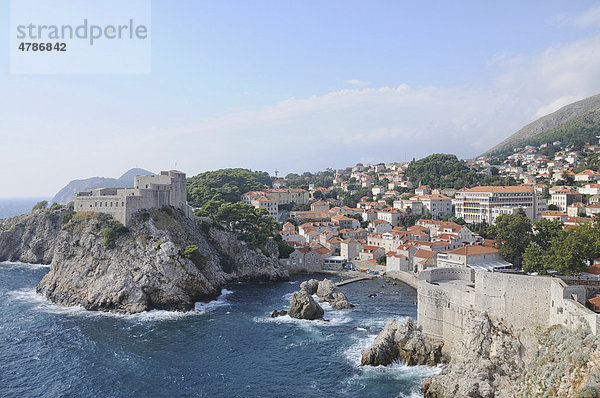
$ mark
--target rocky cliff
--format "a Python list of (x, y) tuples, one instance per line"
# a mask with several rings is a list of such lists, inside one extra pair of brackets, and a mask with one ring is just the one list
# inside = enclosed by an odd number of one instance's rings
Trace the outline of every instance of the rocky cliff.
[(593, 335), (587, 330), (572, 331), (560, 326), (555, 326), (539, 335), (539, 347), (534, 359), (526, 366), (516, 388), (518, 397), (544, 397), (549, 396), (587, 398), (600, 397), (600, 337)]
[(476, 397), (489, 398), (506, 398), (515, 396), (514, 385), (524, 366), (521, 356), (522, 352), (522, 345), (509, 328), (499, 322), (493, 321), (485, 314), (481, 314), (470, 311), (467, 318), (467, 323), (463, 337), (456, 343), (452, 350), (450, 362), (444, 366), (440, 374), (431, 376), (424, 381), (422, 392), (426, 398)]
[(450, 362), (444, 366), (441, 373), (425, 379), (422, 389), (425, 398), (475, 397), (488, 398), (570, 397), (581, 398), (600, 397), (600, 338), (583, 329), (574, 331), (558, 325), (538, 334), (539, 343), (532, 360), (526, 363), (523, 360), (523, 346), (514, 332), (500, 321), (490, 319), (487, 315), (470, 311), (467, 318), (465, 334), (453, 347)]
[(87, 309), (132, 313), (155, 309), (186, 311), (192, 309), (196, 301), (210, 300), (219, 295), (222, 286), (230, 281), (249, 280), (284, 280), (289, 276), (276, 259), (250, 249), (233, 234), (213, 226), (201, 225), (170, 208), (140, 212), (129, 228), (125, 228), (107, 216), (95, 213), (73, 213), (65, 208), (51, 210), (46, 210), (0, 222), (0, 261), (21, 261), (50, 264), (50, 271), (38, 285), (37, 291), (55, 303), (63, 305), (80, 305)]

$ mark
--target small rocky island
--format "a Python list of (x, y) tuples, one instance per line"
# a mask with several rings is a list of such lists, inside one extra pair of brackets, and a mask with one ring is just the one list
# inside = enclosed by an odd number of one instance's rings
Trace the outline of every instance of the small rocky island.
[(289, 311), (282, 311), (274, 310), (270, 316), (273, 317), (288, 315), (293, 318), (299, 319), (316, 320), (323, 320), (324, 311), (322, 307), (316, 302), (312, 296), (316, 294), (320, 302), (327, 302), (331, 305), (333, 309), (350, 309), (354, 307), (348, 300), (345, 294), (334, 283), (327, 279), (320, 281), (313, 279), (301, 283), (299, 291), (293, 293), (290, 303), (290, 307)]
[(55, 205), (49, 209), (39, 210), (27, 215), (0, 220), (0, 261), (19, 261), (50, 265), (50, 271), (37, 286), (37, 291), (56, 304), (71, 306), (79, 305), (89, 310), (135, 313), (155, 309), (185, 311), (193, 309), (195, 302), (212, 300), (220, 294), (222, 286), (231, 281), (285, 280), (289, 278), (288, 272), (279, 264), (275, 247), (271, 256), (250, 249), (232, 233), (214, 225), (189, 218), (178, 209), (169, 207), (139, 211), (125, 227), (106, 214), (87, 212), (74, 212), (66, 206)]

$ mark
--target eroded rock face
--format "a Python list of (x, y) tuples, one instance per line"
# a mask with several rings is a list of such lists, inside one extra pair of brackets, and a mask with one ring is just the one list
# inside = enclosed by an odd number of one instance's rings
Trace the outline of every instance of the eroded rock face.
[(324, 312), (323, 308), (317, 303), (307, 291), (301, 289), (300, 291), (294, 293), (290, 301), (290, 308), (288, 314), (291, 318), (314, 320), (323, 318)]
[(592, 334), (590, 330), (581, 329), (574, 331), (558, 325), (552, 327), (539, 336), (539, 347), (531, 363), (527, 364), (517, 385), (517, 397), (540, 397), (547, 396), (570, 397), (600, 397), (600, 336)]
[(475, 397), (488, 398), (506, 398), (515, 396), (514, 385), (524, 367), (521, 357), (522, 345), (509, 328), (499, 322), (493, 321), (485, 314), (480, 314), (470, 311), (467, 320), (466, 331), (462, 339), (457, 342), (453, 348), (450, 361), (442, 370), (440, 374), (428, 377), (423, 384), (422, 391), (425, 398)]
[(0, 261), (19, 261), (38, 264), (50, 264), (53, 257), (55, 244), (61, 229), (62, 220), (69, 211), (65, 208), (53, 210), (39, 210), (34, 213), (0, 220)]
[(310, 279), (310, 280), (302, 282), (300, 285), (300, 289), (303, 290), (307, 291), (308, 294), (312, 295), (316, 293), (319, 285), (319, 281), (315, 279)]
[(383, 330), (379, 333), (374, 342), (369, 348), (361, 351), (362, 356), (361, 365), (369, 365), (376, 366), (381, 365), (385, 366), (399, 360), (406, 364), (411, 366), (418, 365), (425, 365), (434, 366), (441, 362), (442, 358), (441, 350), (443, 343), (438, 341), (433, 340), (424, 335), (411, 318), (407, 318), (405, 322), (395, 319), (389, 319)]
[(324, 279), (323, 281), (319, 282), (317, 288), (316, 293), (319, 298), (321, 302), (327, 302), (331, 304), (332, 308), (337, 309), (349, 309), (355, 306), (349, 302), (346, 295), (332, 282), (328, 279)]
[[(107, 244), (104, 230), (110, 220), (107, 216), (94, 213), (77, 213), (69, 223), (63, 223), (65, 210), (46, 210), (18, 218), (0, 221), (0, 261), (9, 260), (51, 264), (50, 270), (37, 287), (37, 291), (55, 303), (69, 306), (78, 305), (90, 310), (96, 310), (134, 313), (154, 309), (185, 311), (193, 309), (195, 301), (211, 300), (218, 296), (224, 283), (239, 280), (287, 280), (288, 274), (277, 260), (248, 249), (233, 233), (211, 227), (207, 233), (196, 223), (176, 211), (168, 212), (153, 210), (140, 213), (127, 231), (115, 235), (113, 244)], [(198, 247), (191, 257), (183, 254), (188, 246)]]

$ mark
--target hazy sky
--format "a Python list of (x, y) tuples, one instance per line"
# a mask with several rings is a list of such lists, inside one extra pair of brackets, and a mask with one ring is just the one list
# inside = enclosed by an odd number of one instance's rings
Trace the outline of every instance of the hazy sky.
[[(10, 75), (8, 63), (8, 38), (0, 41), (0, 197), (51, 196), (71, 179), (98, 176), (117, 176), (136, 165), (154, 171), (176, 167), (189, 175), (224, 167), (244, 167), (268, 171), (297, 172), (341, 167), (359, 162), (402, 161), (436, 152), (454, 153), (463, 158), (480, 154), (527, 123), (566, 104), (600, 92), (600, 4), (588, 1), (504, 1), (500, 2), (442, 1), (202, 1), (152, 0), (152, 73), (147, 75)], [(8, 32), (9, 1), (0, 0), (0, 31)]]

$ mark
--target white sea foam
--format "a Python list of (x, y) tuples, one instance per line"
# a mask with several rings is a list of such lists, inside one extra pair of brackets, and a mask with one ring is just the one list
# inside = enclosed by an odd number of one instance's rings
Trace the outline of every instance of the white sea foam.
[(291, 293), (287, 293), (282, 296), (283, 299), (287, 302), (289, 302), (291, 299), (294, 293), (295, 292), (289, 292)]
[(29, 263), (17, 262), (6, 261), (4, 262), (0, 262), (0, 266), (4, 266), (7, 268), (16, 268), (35, 269), (50, 268), (50, 265), (40, 264), (33, 264)]
[(95, 317), (100, 316), (117, 318), (138, 321), (161, 321), (178, 319), (184, 317), (201, 315), (220, 307), (230, 305), (225, 298), (234, 292), (223, 288), (221, 296), (216, 300), (206, 303), (196, 303), (196, 307), (193, 311), (185, 312), (161, 310), (154, 310), (133, 314), (127, 314), (98, 311), (90, 311), (80, 306), (63, 306), (57, 305), (49, 301), (42, 296), (36, 293), (35, 288), (26, 288), (7, 292), (7, 294), (15, 300), (34, 304), (34, 309), (43, 312), (71, 316), (78, 316)]
[(232, 290), (222, 289), (221, 294), (217, 299), (206, 303), (199, 302), (195, 303), (195, 307), (194, 311), (203, 314), (213, 311), (219, 308), (232, 305), (227, 300), (228, 296), (234, 293)]
[(269, 316), (259, 317), (254, 317), (253, 320), (258, 323), (270, 323), (291, 324), (303, 327), (327, 327), (338, 326), (350, 322), (350, 318), (341, 314), (335, 314), (331, 313), (326, 313), (324, 317), (327, 321), (317, 320), (310, 320), (293, 318), (288, 315), (280, 316), (273, 318)]
[[(344, 351), (344, 355), (349, 363), (355, 368), (361, 371), (346, 380), (346, 386), (354, 392), (358, 386), (370, 385), (375, 381), (379, 379), (390, 380), (390, 379), (400, 381), (399, 385), (408, 381), (421, 380), (427, 377), (439, 373), (442, 367), (416, 366), (408, 366), (402, 363), (397, 362), (387, 366), (361, 366), (361, 351), (369, 347), (374, 341), (376, 336), (365, 331), (361, 331), (353, 338), (357, 341)], [(407, 393), (399, 392), (398, 397), (404, 398), (423, 397), (417, 385), (414, 390)]]

